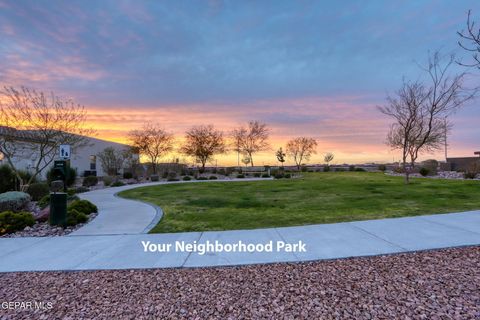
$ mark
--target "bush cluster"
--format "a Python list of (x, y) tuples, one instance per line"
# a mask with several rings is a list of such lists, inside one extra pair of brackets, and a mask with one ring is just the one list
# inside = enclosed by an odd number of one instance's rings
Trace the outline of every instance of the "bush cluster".
[(261, 177), (264, 178), (269, 178), (270, 176), (268, 173), (264, 173), (264, 175), (263, 173)]
[(22, 230), (28, 226), (32, 227), (35, 223), (35, 220), (33, 216), (30, 212), (21, 212), (5, 211), (0, 213), (0, 236), (7, 233), (11, 233)]
[(185, 176), (181, 179), (184, 181), (189, 181), (193, 179), (189, 176)]
[(86, 215), (88, 215), (92, 213), (96, 213), (98, 212), (98, 208), (88, 200), (77, 200), (73, 201), (68, 205), (67, 210), (75, 210), (79, 212), (83, 213)]
[(84, 178), (83, 181), (82, 185), (85, 187), (90, 187), (94, 186), (98, 184), (98, 178), (95, 176), (88, 176)]
[(49, 194), (50, 190), (48, 184), (44, 183), (34, 183), (28, 186), (27, 193), (32, 197), (30, 198), (34, 201), (38, 201), (45, 196)]
[(70, 207), (67, 211), (67, 215), (66, 224), (68, 226), (74, 226), (80, 223), (84, 223), (88, 221), (88, 218), (86, 214), (75, 209), (70, 209)]
[(424, 167), (422, 167), (421, 169), (420, 167), (419, 173), (423, 176), (427, 176), (430, 172), (430, 170)]
[(123, 174), (123, 178), (126, 179), (131, 179), (133, 178), (133, 174), (130, 172), (124, 172)]
[(238, 178), (245, 178), (245, 175), (243, 174), (239, 174), (235, 177)]
[(50, 195), (48, 194), (43, 197), (37, 202), (37, 206), (43, 209), (50, 205)]
[[(67, 167), (66, 181), (66, 185), (69, 187), (74, 185), (77, 176), (77, 172), (74, 168), (70, 167)], [(48, 185), (50, 185), (52, 181), (56, 180), (53, 174), (54, 169), (53, 167), (46, 173)]]
[(14, 191), (4, 193), (0, 194), (0, 212), (7, 211), (12, 211), (16, 212), (20, 211), (26, 207), (29, 203), (31, 199), (30, 195), (26, 193), (22, 192)]
[(200, 176), (195, 179), (197, 180), (208, 180), (208, 178), (203, 176)]
[(114, 187), (118, 187), (123, 186), (126, 184), (121, 181), (117, 181), (115, 182), (114, 182), (109, 186)]
[(105, 176), (102, 179), (105, 187), (106, 186), (110, 186), (114, 181), (113, 177), (109, 176)]
[(209, 180), (217, 180), (218, 179), (217, 176), (211, 175), (210, 177), (209, 175)]

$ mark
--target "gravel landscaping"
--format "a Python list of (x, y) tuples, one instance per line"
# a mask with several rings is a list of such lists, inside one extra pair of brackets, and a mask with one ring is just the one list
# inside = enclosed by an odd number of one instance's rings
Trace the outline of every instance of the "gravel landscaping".
[(14, 273), (0, 274), (0, 302), (23, 301), (51, 302), (53, 307), (49, 310), (0, 310), (0, 319), (157, 319), (365, 319), (480, 319), (480, 247), (465, 247), (453, 249), (363, 258), (357, 258), (297, 264), (278, 264), (223, 268), (134, 270), (118, 271), (54, 272)]
[(62, 236), (67, 235), (77, 230), (87, 224), (91, 222), (99, 213), (91, 213), (88, 217), (88, 221), (84, 223), (80, 223), (74, 226), (64, 228), (56, 226), (51, 226), (48, 221), (42, 222), (36, 221), (32, 227), (27, 227), (23, 230), (12, 233), (1, 235), (0, 238), (9, 238), (32, 237)]

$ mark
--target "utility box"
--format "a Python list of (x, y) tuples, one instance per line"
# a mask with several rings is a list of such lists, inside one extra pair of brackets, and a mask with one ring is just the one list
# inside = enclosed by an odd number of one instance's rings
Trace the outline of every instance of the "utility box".
[(67, 214), (67, 193), (50, 193), (50, 210), (49, 221), (50, 225), (55, 225), (64, 227), (66, 226)]
[(65, 160), (55, 160), (54, 163), (52, 175), (52, 181), (59, 180), (63, 181), (64, 183), (64, 190), (66, 193), (67, 187), (66, 180), (67, 182), (69, 172), (68, 167), (69, 163)]

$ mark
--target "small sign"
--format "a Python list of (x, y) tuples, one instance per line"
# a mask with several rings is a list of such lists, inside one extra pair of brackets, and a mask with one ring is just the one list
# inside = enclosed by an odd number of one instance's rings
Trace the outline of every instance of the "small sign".
[(59, 151), (59, 155), (61, 159), (70, 159), (71, 153), (71, 146), (69, 145), (60, 145)]

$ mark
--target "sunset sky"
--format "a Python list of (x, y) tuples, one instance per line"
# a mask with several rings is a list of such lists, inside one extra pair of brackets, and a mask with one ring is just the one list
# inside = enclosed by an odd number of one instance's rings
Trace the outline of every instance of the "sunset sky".
[[(380, 114), (375, 106), (384, 104), (386, 95), (393, 92), (401, 85), (403, 77), (414, 80), (421, 78), (420, 64), (425, 64), (430, 51), (439, 50), (446, 54), (455, 52), (462, 61), (469, 61), (469, 56), (459, 48), (457, 32), (465, 28), (467, 12), (471, 8), (473, 17), (480, 26), (480, 1), (153, 1), (0, 1), (0, 86), (26, 86), (74, 99), (88, 109), (89, 119), (98, 132), (97, 138), (124, 142), (128, 131), (140, 127), (144, 121), (155, 121), (181, 139), (184, 131), (192, 125), (210, 124), (227, 131), (250, 120), (260, 120), (270, 125), (272, 150), (258, 157), (256, 164), (275, 163), (274, 151), (292, 137), (307, 136), (316, 138), (319, 142), (318, 153), (309, 163), (321, 162), (325, 152), (334, 152), (336, 163), (399, 160), (398, 152), (391, 152), (384, 142), (390, 120)], [(451, 156), (473, 156), (473, 151), (480, 150), (480, 103), (478, 99), (467, 105), (452, 118), (454, 126), (449, 143)], [(480, 85), (480, 70), (471, 69), (470, 83)], [(236, 163), (236, 155), (217, 157), (222, 164)], [(423, 157), (442, 159), (443, 152)], [(454, 66), (457, 71), (464, 71), (464, 67)]]

